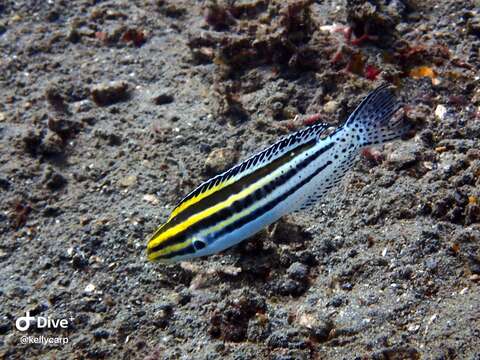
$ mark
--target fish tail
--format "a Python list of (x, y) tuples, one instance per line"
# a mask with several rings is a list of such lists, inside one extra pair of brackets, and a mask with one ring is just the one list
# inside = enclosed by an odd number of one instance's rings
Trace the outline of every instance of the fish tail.
[(360, 146), (364, 147), (376, 144), (381, 144), (400, 137), (404, 135), (410, 130), (410, 126), (404, 122), (402, 117), (392, 120), (393, 117), (402, 106), (396, 99), (386, 84), (383, 84), (370, 93), (358, 106), (346, 121), (344, 126), (350, 131), (355, 134)]

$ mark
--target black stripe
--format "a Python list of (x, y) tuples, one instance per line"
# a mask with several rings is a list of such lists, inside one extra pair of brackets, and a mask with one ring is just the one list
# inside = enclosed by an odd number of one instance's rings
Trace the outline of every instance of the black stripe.
[(262, 216), (266, 213), (272, 210), (275, 206), (284, 201), (290, 196), (307, 184), (316, 176), (318, 175), (325, 169), (332, 164), (332, 161), (327, 161), (324, 165), (315, 170), (314, 172), (299, 183), (284, 193), (258, 209), (238, 220), (219, 231), (211, 236), (218, 239), (221, 236), (225, 235), (238, 229), (252, 221)]
[[(195, 253), (195, 247), (191, 244), (181, 249), (158, 257), (153, 260), (170, 259), (176, 256), (191, 254)], [(147, 252), (149, 254), (153, 252), (153, 248)]]
[[(316, 140), (314, 137), (313, 139), (287, 152), (280, 157), (229, 185), (217, 191), (193, 204), (181, 212), (161, 228), (162, 232), (167, 230), (179, 224), (195, 214), (227, 199), (232, 195), (239, 192), (265, 176), (277, 168), (290, 161), (294, 157), (305, 151), (307, 149), (316, 145)], [(247, 164), (250, 159), (249, 159), (234, 168), (234, 172), (240, 171), (240, 172), (247, 168)], [(224, 180), (223, 176), (218, 178), (209, 184), (216, 184)], [(187, 196), (187, 200), (192, 197)]]
[(300, 163), (296, 167), (291, 169), (256, 191), (245, 198), (234, 202), (230, 207), (225, 208), (194, 224), (183, 231), (160, 243), (158, 245), (151, 249), (152, 252), (157, 251), (172, 245), (183, 242), (187, 239), (188, 235), (196, 232), (204, 228), (210, 227), (230, 217), (232, 213), (232, 209), (237, 212), (241, 211), (248, 207), (260, 197), (264, 197), (271, 193), (274, 189), (284, 184), (302, 170), (318, 158), (324, 153), (333, 147), (336, 143), (332, 142), (315, 152)]

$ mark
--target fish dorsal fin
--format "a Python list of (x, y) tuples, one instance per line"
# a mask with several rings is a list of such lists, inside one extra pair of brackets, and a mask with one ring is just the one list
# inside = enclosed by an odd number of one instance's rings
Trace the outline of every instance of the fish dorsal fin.
[(285, 137), (258, 153), (249, 157), (237, 165), (218, 175), (204, 182), (192, 191), (180, 201), (172, 212), (170, 219), (174, 218), (178, 214), (193, 203), (247, 176), (257, 170), (280, 158), (284, 154), (293, 150), (311, 141), (320, 137), (330, 125), (322, 123), (317, 123), (300, 130)]

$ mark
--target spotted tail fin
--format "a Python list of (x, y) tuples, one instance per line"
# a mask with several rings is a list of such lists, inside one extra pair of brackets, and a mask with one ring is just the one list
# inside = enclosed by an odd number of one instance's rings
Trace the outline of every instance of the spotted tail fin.
[(383, 84), (370, 93), (358, 106), (345, 122), (345, 127), (358, 135), (357, 138), (362, 147), (376, 144), (380, 144), (400, 137), (408, 132), (411, 128), (401, 118), (390, 121), (396, 112), (401, 108), (402, 104), (398, 102), (386, 84)]

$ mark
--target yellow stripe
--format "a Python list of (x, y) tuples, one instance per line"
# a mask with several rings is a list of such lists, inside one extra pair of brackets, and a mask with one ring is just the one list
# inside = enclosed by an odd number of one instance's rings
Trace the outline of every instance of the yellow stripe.
[[(187, 200), (178, 205), (172, 212), (164, 226), (190, 207), (200, 202), (204, 199), (218, 192), (224, 188), (244, 179), (249, 179), (250, 176), (261, 177), (268, 176), (268, 172), (273, 165), (274, 169), (277, 165), (280, 167), (294, 158), (294, 157), (315, 145), (315, 143), (310, 141), (288, 151), (276, 159), (262, 167), (257, 167), (251, 171), (242, 171), (242, 175), (240, 179), (236, 176), (219, 184), (214, 187)], [(162, 227), (158, 228), (155, 234), (150, 238), (153, 239), (161, 232)], [(248, 158), (245, 162), (249, 160)]]
[[(192, 216), (185, 221), (173, 227), (162, 233), (156, 238), (152, 238), (150, 242), (146, 245), (148, 249), (152, 248), (169, 238), (183, 231), (195, 223), (204, 219), (219, 211), (232, 205), (236, 201), (244, 198), (268, 183), (280, 173), (281, 167), (271, 174), (263, 178), (237, 194), (234, 194), (224, 201), (213, 206), (203, 211)], [(172, 246), (177, 246), (173, 245), (165, 249), (171, 251)]]
[[(250, 207), (245, 210), (226, 219), (217, 225), (209, 229), (212, 229), (203, 235), (207, 236), (222, 229), (223, 227), (227, 226), (241, 218), (247, 215), (251, 212), (256, 210), (260, 205), (259, 206), (260, 201), (256, 201), (258, 202), (252, 204)], [(252, 208), (253, 205), (253, 210)]]
[(233, 183), (235, 181), (233, 178), (231, 179), (223, 182), (204, 192), (180, 204), (174, 209), (169, 218), (167, 222), (174, 218), (176, 216), (187, 208), (205, 198), (227, 186)]
[(169, 253), (172, 252), (183, 249), (184, 247), (188, 246), (191, 241), (191, 239), (187, 239), (187, 240), (181, 243), (175, 244), (168, 247), (155, 252), (148, 255), (148, 260), (153, 260), (158, 257)]

